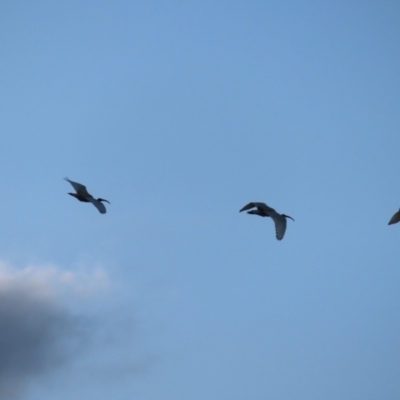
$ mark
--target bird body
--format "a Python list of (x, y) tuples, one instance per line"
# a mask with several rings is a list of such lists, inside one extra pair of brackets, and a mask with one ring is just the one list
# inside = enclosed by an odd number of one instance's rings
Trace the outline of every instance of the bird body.
[(70, 183), (74, 188), (76, 192), (77, 193), (67, 193), (70, 195), (78, 199), (79, 201), (84, 202), (89, 202), (93, 204), (98, 210), (100, 213), (104, 214), (106, 213), (106, 209), (103, 203), (101, 202), (106, 202), (110, 204), (109, 201), (101, 198), (96, 199), (90, 194), (88, 192), (85, 186), (79, 183), (72, 181), (66, 177), (67, 178), (63, 178)]
[(399, 222), (400, 220), (400, 208), (392, 217), (389, 222), (388, 225), (394, 224)]
[(249, 214), (258, 215), (264, 217), (271, 217), (275, 224), (276, 236), (277, 240), (282, 240), (284, 236), (286, 229), (287, 222), (286, 221), (287, 218), (294, 220), (293, 218), (287, 215), (278, 213), (272, 208), (268, 206), (264, 203), (258, 202), (252, 202), (241, 208), (240, 212), (248, 210), (247, 213)]

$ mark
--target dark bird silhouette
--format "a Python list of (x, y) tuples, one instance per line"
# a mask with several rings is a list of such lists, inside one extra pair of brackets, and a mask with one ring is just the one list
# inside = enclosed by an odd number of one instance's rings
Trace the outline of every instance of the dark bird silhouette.
[(111, 203), (107, 200), (100, 198), (96, 199), (91, 195), (88, 192), (85, 186), (79, 183), (72, 181), (66, 177), (67, 178), (63, 178), (70, 183), (74, 188), (76, 192), (77, 193), (67, 193), (70, 195), (78, 199), (79, 201), (84, 202), (89, 202), (93, 204), (99, 211), (100, 213), (104, 214), (106, 213), (106, 209), (103, 203), (101, 202), (106, 202), (110, 204)]
[(282, 240), (284, 236), (286, 229), (287, 222), (286, 221), (287, 218), (294, 220), (293, 218), (287, 215), (278, 213), (272, 208), (261, 202), (252, 202), (241, 208), (240, 212), (248, 210), (251, 210), (246, 213), (251, 214), (258, 215), (262, 217), (271, 217), (275, 223), (276, 237), (278, 240)]
[(392, 217), (389, 222), (388, 225), (394, 224), (399, 222), (400, 220), (400, 208)]

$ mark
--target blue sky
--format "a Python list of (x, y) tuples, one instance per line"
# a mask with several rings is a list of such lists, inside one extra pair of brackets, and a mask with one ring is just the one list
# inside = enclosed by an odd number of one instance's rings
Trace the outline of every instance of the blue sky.
[[(238, 400), (398, 399), (400, 395), (399, 294), (400, 268), (396, 260), (400, 226), (386, 224), (400, 205), (399, 172), (400, 6), (396, 1), (300, 1), (169, 1), (103, 1), (35, 2), (19, 1), (0, 4), (0, 108), (2, 204), (0, 258), (0, 394), (4, 399), (39, 400), (55, 399)], [(276, 241), (272, 220), (237, 212), (250, 201), (261, 201), (291, 216), (284, 241)], [(104, 216), (91, 205), (79, 202), (67, 194), (72, 188), (62, 177), (85, 184), (92, 195), (111, 201)]]

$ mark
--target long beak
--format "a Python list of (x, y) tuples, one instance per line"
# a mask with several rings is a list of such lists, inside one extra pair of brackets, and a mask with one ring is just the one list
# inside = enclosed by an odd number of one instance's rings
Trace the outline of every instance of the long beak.
[(293, 218), (287, 215), (283, 215), (287, 218), (289, 218), (293, 220), (294, 222), (295, 220)]
[(110, 202), (108, 200), (100, 198), (96, 199), (99, 201), (103, 201), (109, 203), (110, 205)]

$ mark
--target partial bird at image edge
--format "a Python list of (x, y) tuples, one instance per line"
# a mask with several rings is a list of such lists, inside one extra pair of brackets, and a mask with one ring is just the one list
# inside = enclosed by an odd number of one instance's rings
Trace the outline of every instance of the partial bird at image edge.
[(391, 218), (388, 224), (389, 225), (391, 225), (399, 222), (400, 220), (400, 208)]

